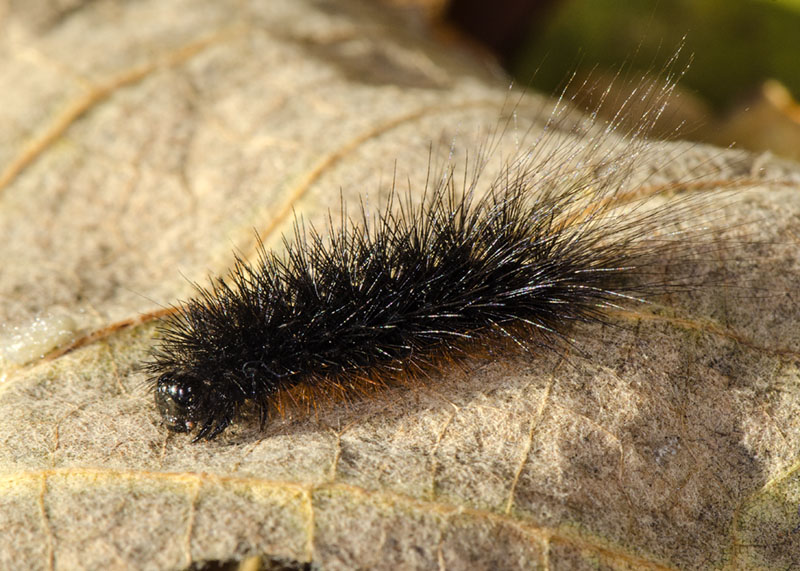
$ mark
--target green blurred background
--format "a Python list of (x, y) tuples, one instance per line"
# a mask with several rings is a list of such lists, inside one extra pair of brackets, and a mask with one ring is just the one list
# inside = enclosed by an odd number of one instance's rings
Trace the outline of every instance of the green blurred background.
[(800, 107), (796, 101), (800, 93), (800, 0), (494, 0), (446, 0), (440, 7), (442, 21), (490, 52), (520, 82), (545, 92), (558, 92), (570, 71), (577, 71), (578, 77), (612, 77), (621, 67), (632, 77), (659, 70), (681, 44), (681, 62), (692, 62), (680, 83), (680, 108), (674, 112), (677, 122), (689, 127), (679, 135), (721, 145), (734, 145), (758, 151), (768, 150), (800, 161)]
[(631, 58), (635, 66), (643, 69), (665, 57), (685, 38), (685, 52), (694, 54), (694, 60), (684, 79), (684, 85), (695, 90), (716, 109), (723, 110), (743, 94), (770, 78), (778, 79), (794, 93), (800, 93), (800, 0), (576, 0), (556, 3), (538, 26), (534, 21), (531, 31), (512, 62), (511, 71), (519, 78), (530, 76), (538, 67), (537, 86), (554, 88), (563, 78), (565, 65), (578, 63), (578, 57), (585, 63), (611, 67)]

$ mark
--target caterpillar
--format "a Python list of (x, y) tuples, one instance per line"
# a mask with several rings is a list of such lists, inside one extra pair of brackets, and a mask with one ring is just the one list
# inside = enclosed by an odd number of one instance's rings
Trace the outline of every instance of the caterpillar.
[[(393, 384), (430, 379), (452, 363), (514, 351), (559, 351), (572, 344), (576, 325), (610, 320), (609, 311), (682, 287), (679, 267), (691, 267), (692, 245), (702, 243), (702, 229), (691, 227), (691, 220), (708, 205), (695, 197), (664, 201), (670, 187), (643, 194), (633, 180), (639, 160), (654, 149), (647, 136), (675, 85), (674, 77), (659, 85), (642, 83), (626, 101), (647, 100), (647, 111), (625, 137), (617, 136), (625, 109), (605, 124), (594, 114), (575, 118), (567, 101), (560, 99), (545, 126), (492, 176), (487, 167), (495, 146), (490, 143), (458, 167), (452, 160), (442, 168), (431, 167), (421, 201), (401, 194), (393, 183), (386, 205), (373, 214), (362, 204), (359, 216), (350, 216), (342, 205), (342, 223), (319, 231), (297, 219), (281, 253), (259, 246), (257, 259), (252, 264), (238, 256), (229, 275), (197, 289), (196, 297), (180, 305), (159, 326), (161, 341), (146, 365), (159, 414), (169, 431), (195, 432), (194, 441), (215, 438), (239, 417), (245, 405), (255, 405), (263, 429), (273, 409), (288, 401), (313, 404), (322, 396), (347, 400)], [(580, 142), (561, 143), (565, 132), (581, 134)], [(508, 136), (509, 119), (490, 139)], [(665, 260), (671, 260), (671, 272), (664, 272)], [(678, 229), (688, 219), (689, 230)]]

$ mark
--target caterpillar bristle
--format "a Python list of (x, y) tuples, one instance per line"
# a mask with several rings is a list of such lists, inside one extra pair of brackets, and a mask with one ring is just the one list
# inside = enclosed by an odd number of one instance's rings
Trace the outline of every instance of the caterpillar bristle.
[[(657, 89), (631, 95), (652, 100), (648, 113), (621, 138), (617, 132), (623, 112), (603, 126), (596, 116), (575, 118), (561, 101), (543, 130), (504, 163), (483, 187), (498, 140), (507, 135), (507, 119), (470, 160), (429, 169), (428, 186), (417, 201), (393, 187), (384, 207), (373, 215), (363, 203), (356, 219), (341, 205), (341, 226), (330, 220), (322, 233), (298, 218), (281, 254), (259, 247), (257, 260), (251, 264), (238, 257), (227, 279), (216, 278), (161, 323), (161, 343), (149, 363), (157, 406), (168, 429), (180, 432), (196, 431), (195, 439), (214, 439), (234, 421), (248, 402), (256, 407), (262, 428), (272, 416), (362, 400), (393, 386), (433, 383), (441, 371), (474, 359), (492, 359), (509, 352), (557, 352), (574, 345), (575, 324), (609, 321), (608, 313), (682, 287), (680, 266), (690, 266), (704, 235), (690, 222), (709, 205), (694, 194), (673, 202), (663, 200), (678, 188), (670, 185), (645, 190), (635, 167), (653, 147), (647, 136), (675, 83), (673, 78)], [(569, 134), (582, 133), (582, 144), (566, 137), (563, 128), (570, 122)]]

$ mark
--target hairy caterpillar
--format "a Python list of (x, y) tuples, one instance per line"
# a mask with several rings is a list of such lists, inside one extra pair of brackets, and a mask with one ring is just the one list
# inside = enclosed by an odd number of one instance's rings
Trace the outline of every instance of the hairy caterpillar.
[[(422, 201), (398, 197), (394, 188), (386, 206), (373, 217), (364, 210), (356, 220), (343, 213), (344, 224), (321, 233), (296, 221), (293, 240), (285, 240), (285, 253), (275, 253), (262, 248), (254, 264), (238, 259), (228, 279), (216, 279), (161, 324), (162, 341), (148, 365), (158, 410), (170, 431), (198, 431), (194, 440), (214, 438), (227, 428), (248, 401), (257, 407), (263, 427), (272, 409), (286, 400), (310, 404), (321, 395), (347, 399), (393, 383), (429, 377), (450, 362), (516, 348), (528, 351), (553, 351), (570, 343), (573, 324), (607, 320), (607, 310), (681, 285), (678, 267), (691, 264), (691, 240), (701, 240), (701, 232), (678, 232), (678, 225), (696, 215), (704, 204), (692, 197), (663, 203), (666, 187), (649, 194), (638, 192), (632, 182), (638, 159), (653, 149), (647, 137), (675, 84), (672, 78), (663, 86), (641, 84), (621, 108), (640, 98), (648, 101), (647, 110), (627, 137), (616, 139), (619, 119), (602, 126), (594, 116), (575, 119), (566, 130), (582, 134), (581, 144), (561, 144), (558, 137), (572, 117), (563, 104), (557, 106), (546, 127), (485, 182), (492, 145), (479, 152), (474, 164), (466, 163), (461, 184), (454, 163), (431, 176)], [(671, 260), (673, 273), (664, 273), (663, 260)]]

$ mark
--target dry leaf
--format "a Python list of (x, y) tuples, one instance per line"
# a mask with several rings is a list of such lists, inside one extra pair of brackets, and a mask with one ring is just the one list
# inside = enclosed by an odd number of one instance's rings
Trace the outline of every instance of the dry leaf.
[[(202, 1), (74, 2), (4, 3), (0, 39), (0, 228), (3, 237), (0, 306), (7, 337), (0, 379), (0, 568), (180, 569), (194, 562), (266, 554), (330, 568), (534, 568), (788, 567), (800, 562), (798, 450), (800, 444), (797, 305), (800, 167), (697, 145), (667, 144), (648, 166), (670, 181), (703, 175), (707, 193), (752, 174), (734, 207), (711, 219), (711, 230), (750, 241), (747, 252), (719, 252), (720, 283), (738, 283), (733, 289), (707, 288), (669, 301), (662, 311), (627, 314), (618, 325), (582, 331), (582, 355), (518, 357), (452, 371), (427, 390), (394, 390), (378, 401), (274, 422), (264, 434), (245, 422), (211, 443), (193, 444), (161, 427), (139, 365), (155, 341), (152, 313), (192, 293), (191, 281), (226, 272), (235, 250), (252, 254), (256, 232), (276, 248), (295, 212), (317, 223), (340, 201), (377, 200), (393, 179), (421, 190), (427, 173), (429, 146), (469, 148), (494, 124), (507, 99), (506, 86), (406, 32), (402, 21), (368, 3), (284, 0), (265, 2)], [(541, 100), (531, 95), (518, 104), (519, 120), (536, 122)], [(44, 360), (38, 356), (69, 336), (83, 346)], [(37, 341), (32, 360), (23, 354)]]

